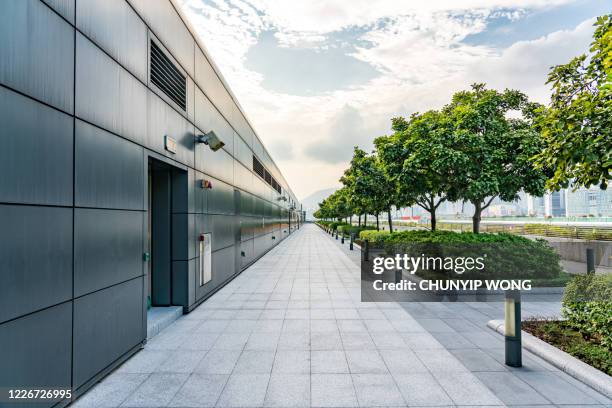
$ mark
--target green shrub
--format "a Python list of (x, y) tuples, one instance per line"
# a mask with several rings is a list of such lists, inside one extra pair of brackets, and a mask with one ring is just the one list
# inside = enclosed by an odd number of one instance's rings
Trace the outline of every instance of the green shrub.
[(391, 235), (389, 231), (385, 230), (380, 231), (367, 229), (369, 230), (364, 230), (360, 231), (359, 236), (360, 240), (367, 240), (371, 243), (380, 243), (384, 242), (387, 237)]
[(576, 329), (586, 338), (596, 338), (600, 344), (612, 348), (612, 274), (600, 275), (588, 274), (577, 276), (567, 285), (564, 293), (562, 314), (567, 320), (568, 325)]

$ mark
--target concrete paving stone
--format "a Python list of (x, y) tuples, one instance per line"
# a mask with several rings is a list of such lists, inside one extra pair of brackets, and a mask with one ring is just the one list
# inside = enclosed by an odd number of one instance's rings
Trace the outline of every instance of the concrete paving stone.
[(434, 332), (431, 333), (434, 338), (448, 350), (457, 349), (464, 349), (471, 348), (475, 349), (478, 347), (463, 337), (460, 333), (454, 332)]
[(195, 332), (185, 333), (175, 333), (170, 330), (157, 335), (152, 338), (147, 340), (146, 349), (150, 351), (157, 350), (175, 350), (179, 349), (182, 344), (184, 344), (185, 340), (195, 335)]
[(302, 333), (310, 331), (310, 320), (285, 320), (282, 329), (281, 334), (288, 333)]
[(347, 350), (345, 353), (351, 374), (387, 374), (389, 371), (377, 350)]
[(198, 326), (194, 329), (196, 333), (222, 333), (231, 321), (232, 320), (205, 320)]
[(375, 349), (374, 344), (369, 334), (365, 333), (341, 333), (341, 337), (344, 350), (371, 350)]
[(194, 351), (180, 350), (171, 353), (166, 360), (157, 367), (156, 372), (171, 373), (184, 373), (188, 374), (193, 372), (198, 365), (203, 359), (207, 353), (207, 351)]
[(334, 310), (334, 314), (336, 319), (345, 320), (361, 319), (360, 315), (359, 314), (355, 308), (337, 308), (335, 309)]
[(265, 309), (280, 309), (284, 310), (287, 308), (288, 304), (288, 300), (269, 300), (266, 304)]
[(480, 380), (484, 384), (504, 403), (508, 405), (512, 405), (531, 404), (535, 405), (542, 404), (551, 404), (551, 402), (536, 391), (532, 387), (509, 372), (480, 372), (474, 373)]
[(404, 333), (426, 333), (426, 331), (416, 320), (410, 319), (402, 319), (400, 320), (390, 319), (390, 323), (397, 332)]
[(290, 408), (297, 407), (310, 407), (310, 374), (277, 374), (273, 373), (270, 379), (264, 403), (265, 407), (286, 407)]
[(516, 372), (515, 375), (528, 384), (539, 393), (555, 404), (574, 404), (581, 405), (598, 404), (599, 402), (576, 387), (558, 376), (548, 372)]
[(245, 301), (242, 305), (243, 310), (244, 309), (264, 309), (266, 305), (267, 301), (265, 300), (248, 300), (250, 301)]
[(171, 400), (182, 386), (189, 376), (186, 374), (162, 373), (151, 374), (123, 403), (121, 407), (151, 407), (168, 406)]
[(442, 319), (444, 323), (451, 327), (455, 331), (460, 333), (464, 332), (477, 331), (483, 330), (482, 329), (469, 320), (464, 318), (456, 318), (452, 319)]
[(112, 408), (117, 407), (143, 383), (149, 376), (149, 374), (114, 373), (114, 374), (106, 378), (83, 396), (78, 399), (72, 406), (76, 408)]
[(280, 350), (276, 352), (273, 365), (273, 374), (309, 374), (310, 372), (311, 358), (310, 351), (306, 350)]
[(258, 320), (248, 319), (250, 320), (242, 319), (235, 319), (230, 322), (225, 329), (224, 333), (244, 333), (242, 332), (250, 333), (257, 324)]
[[(214, 345), (221, 333), (190, 333), (182, 339), (180, 344), (178, 346), (177, 350), (205, 351), (210, 350)], [(148, 343), (147, 346), (148, 349)]]
[(389, 321), (385, 319), (376, 320), (372, 320), (368, 319), (369, 320), (363, 320), (363, 322), (370, 333), (380, 332), (385, 333), (391, 333), (395, 332), (395, 330)]
[(481, 349), (473, 348), (467, 349), (449, 349), (450, 353), (454, 355), (467, 369), (473, 372), (490, 371), (507, 372), (506, 366), (502, 364)]
[(358, 333), (367, 334), (368, 332), (366, 327), (363, 322), (364, 321), (358, 320), (337, 320), (338, 327), (341, 333)]
[(323, 309), (311, 309), (310, 312), (310, 318), (314, 320), (326, 320), (330, 319), (334, 320), (336, 319), (334, 311), (334, 309), (328, 308), (330, 309), (325, 308)]
[(281, 319), (276, 319), (270, 320), (264, 319), (260, 319), (257, 323), (253, 330), (254, 333), (273, 333), (280, 334), (284, 321)]
[(398, 333), (392, 332), (371, 332), (370, 335), (377, 349), (391, 349), (396, 350), (409, 348), (403, 338)]
[(359, 407), (351, 375), (349, 374), (311, 374), (311, 406), (316, 407)]
[(286, 310), (287, 309), (264, 309), (260, 316), (260, 320), (283, 320), (285, 316)]
[(444, 389), (452, 400), (458, 405), (504, 405), (480, 380), (471, 373), (453, 372), (438, 372), (432, 374)]
[(242, 350), (249, 339), (250, 333), (222, 333), (217, 339), (215, 343), (212, 348), (214, 350)]
[(352, 374), (353, 381), (360, 406), (381, 407), (381, 406), (390, 407), (396, 407), (405, 405), (405, 402), (391, 375), (385, 374)]
[(608, 398), (604, 395), (596, 391), (589, 386), (563, 372), (559, 371), (555, 371), (554, 374), (555, 375), (571, 384), (600, 403), (608, 407), (612, 407), (612, 399)]
[(310, 322), (310, 328), (311, 332), (338, 332), (339, 330), (338, 326), (337, 321), (331, 320), (314, 320)]
[(214, 407), (230, 375), (198, 374), (193, 374), (187, 380), (176, 394), (169, 404), (170, 407)]
[(431, 374), (425, 372), (420, 373), (410, 373), (397, 375), (393, 374), (394, 379), (406, 403), (411, 407), (418, 407), (433, 406), (437, 407), (444, 406), (454, 406), (452, 401), (448, 395)]
[(462, 364), (451, 354), (447, 351), (443, 349), (438, 349), (434, 350), (428, 349), (422, 350), (413, 350), (419, 359), (432, 373), (445, 372), (456, 372), (460, 373), (464, 372), (468, 372), (468, 369)]
[(278, 344), (278, 350), (310, 350), (310, 337), (309, 333), (299, 332), (284, 332), (286, 333), (281, 333)]
[(417, 318), (418, 323), (426, 330), (430, 333), (439, 332), (454, 333), (455, 331), (442, 320), (438, 318), (432, 319), (421, 318)]
[(278, 342), (280, 335), (278, 332), (253, 332), (249, 337), (244, 349), (247, 350), (254, 350), (275, 351), (277, 348)]
[(386, 319), (385, 315), (376, 307), (374, 308), (362, 308), (358, 309), (358, 312), (361, 318), (362, 319), (367, 320), (371, 320)]
[(342, 340), (340, 335), (338, 331), (332, 332), (311, 332), (311, 341), (310, 346), (311, 350), (343, 350)]
[(332, 374), (349, 373), (349, 369), (344, 350), (334, 350), (314, 351), (311, 351), (311, 373), (327, 373)]
[(164, 350), (152, 350), (144, 349), (135, 354), (135, 355), (120, 366), (117, 370), (118, 373), (140, 373), (149, 374), (155, 372), (158, 366), (166, 360), (172, 351)]
[(211, 317), (211, 319), (228, 320), (230, 320), (234, 318), (237, 313), (237, 310), (217, 310)]
[(445, 349), (431, 334), (427, 333), (400, 333), (406, 343), (411, 349), (416, 350), (430, 350)]
[(213, 350), (215, 349), (209, 351), (199, 363), (194, 372), (201, 374), (231, 374), (242, 352), (241, 350)]
[(486, 331), (484, 329), (480, 332), (466, 332), (462, 333), (462, 336), (475, 345), (480, 348), (485, 348), (504, 347), (504, 340), (503, 336), (496, 334), (491, 330)]
[(244, 350), (241, 354), (232, 373), (245, 374), (268, 374), (271, 372), (274, 361), (275, 352), (271, 351), (249, 350)]
[(310, 302), (307, 300), (290, 300), (288, 303), (288, 309), (309, 309), (310, 307)]
[(292, 309), (287, 309), (286, 313), (285, 314), (285, 319), (297, 319), (306, 320), (310, 319), (310, 309), (299, 309), (296, 308)]
[(409, 350), (379, 350), (380, 353), (388, 369), (392, 375), (401, 375), (415, 373), (424, 373), (429, 371), (424, 364), (419, 360), (413, 351)]
[(270, 374), (232, 374), (229, 379), (216, 405), (219, 407), (259, 407), (263, 406), (270, 377)]

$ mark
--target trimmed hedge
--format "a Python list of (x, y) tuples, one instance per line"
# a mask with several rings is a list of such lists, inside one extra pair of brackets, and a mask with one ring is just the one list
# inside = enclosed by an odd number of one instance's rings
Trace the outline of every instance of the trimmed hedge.
[(587, 274), (576, 276), (566, 287), (562, 302), (563, 306), (562, 313), (567, 320), (567, 324), (577, 330), (588, 340), (592, 338), (604, 346), (612, 349), (612, 274), (601, 275)]
[(369, 230), (364, 230), (359, 233), (359, 238), (362, 240), (367, 240), (371, 243), (381, 243), (385, 241), (387, 237), (391, 235), (388, 230), (380, 230), (382, 231), (373, 230), (367, 229)]

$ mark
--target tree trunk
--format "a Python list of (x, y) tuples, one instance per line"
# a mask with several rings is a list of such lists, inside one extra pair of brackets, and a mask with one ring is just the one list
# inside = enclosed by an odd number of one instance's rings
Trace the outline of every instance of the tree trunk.
[(436, 213), (435, 209), (431, 209), (430, 211), (431, 225), (431, 230), (432, 232), (436, 231)]
[(391, 209), (389, 209), (388, 212), (388, 217), (389, 229), (390, 233), (393, 233), (392, 218), (391, 213)]
[(364, 216), (364, 226), (367, 226), (367, 213), (365, 213)]
[(473, 218), (473, 233), (478, 234), (480, 230), (480, 223), (481, 219), (482, 207), (481, 201), (477, 201), (479, 202), (471, 202), (474, 204), (475, 208)]
[(377, 212), (376, 217), (376, 229), (377, 231), (380, 230), (379, 225), (379, 215)]
[(358, 219), (358, 227), (361, 227), (361, 214), (359, 214)]
[(352, 213), (349, 218), (349, 223), (352, 227)]

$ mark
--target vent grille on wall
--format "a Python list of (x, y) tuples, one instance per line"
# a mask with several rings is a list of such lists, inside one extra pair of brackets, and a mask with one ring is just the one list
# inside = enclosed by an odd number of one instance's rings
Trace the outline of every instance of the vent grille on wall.
[(280, 194), (282, 193), (282, 189), (280, 185), (265, 168), (261, 162), (253, 155), (253, 170), (268, 184), (275, 190)]
[(150, 81), (154, 84), (182, 109), (186, 111), (186, 78), (165, 54), (155, 42), (151, 39)]

